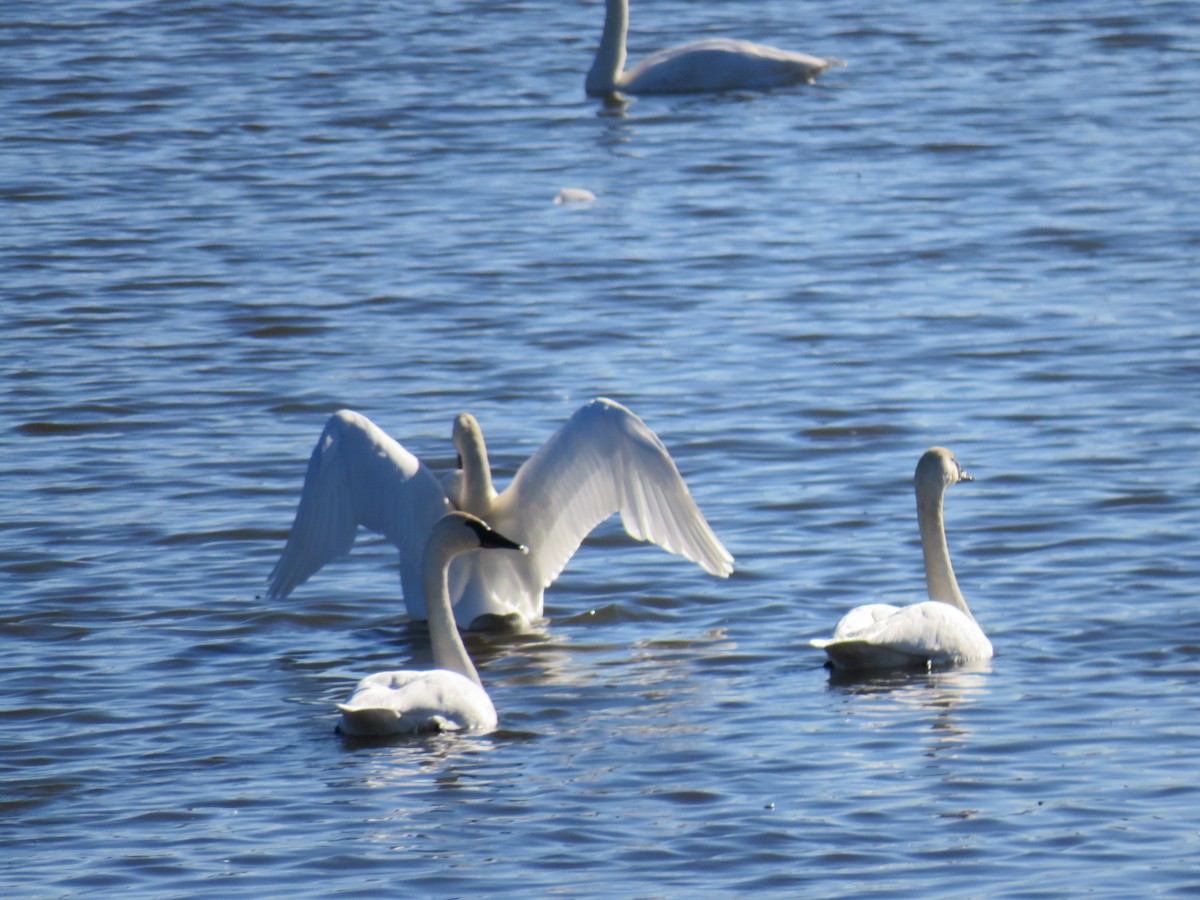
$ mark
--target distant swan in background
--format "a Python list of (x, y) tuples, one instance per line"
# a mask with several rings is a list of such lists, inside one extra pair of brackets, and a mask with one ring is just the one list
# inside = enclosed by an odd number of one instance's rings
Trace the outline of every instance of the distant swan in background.
[(933, 446), (920, 458), (915, 475), (917, 508), (929, 600), (904, 607), (882, 604), (869, 604), (852, 609), (837, 623), (832, 638), (811, 641), (812, 646), (825, 649), (834, 669), (863, 669), (942, 665), (991, 659), (993, 647), (971, 614), (960, 591), (950, 561), (943, 521), (943, 497), (946, 488), (961, 481), (973, 481), (948, 449)]
[(399, 549), (401, 585), (410, 617), (426, 619), (426, 602), (419, 567), (424, 544), (434, 524), (449, 510), (466, 510), (531, 549), (528, 555), (474, 554), (455, 560), (450, 569), (449, 592), (457, 623), (464, 628), (521, 628), (543, 615), (543, 594), (594, 527), (618, 511), (627, 533), (692, 560), (714, 576), (727, 577), (732, 571), (732, 557), (710, 529), (663, 444), (641, 419), (615, 401), (597, 398), (584, 406), (520, 467), (508, 488), (496, 494), (482, 433), (474, 417), (464, 412), (454, 422), (453, 439), (461, 467), (446, 478), (444, 487), (425, 465), (365, 417), (345, 409), (331, 416), (312, 454), (295, 520), (284, 550), (270, 577), (268, 597), (281, 600), (327, 562), (350, 551), (360, 525), (385, 536)]
[(624, 71), (628, 17), (628, 0), (607, 0), (605, 19), (601, 42), (585, 81), (586, 92), (591, 95), (607, 95), (618, 91), (633, 94), (650, 94), (758, 90), (811, 82), (828, 67), (845, 64), (837, 59), (822, 59), (741, 40), (707, 39), (682, 45), (653, 54), (628, 71)]
[(431, 529), (423, 555), (423, 577), (428, 610), (428, 624), (435, 669), (379, 672), (361, 680), (347, 702), (337, 705), (342, 715), (340, 730), (345, 735), (362, 736), (468, 729), (489, 729), (497, 725), (497, 713), (463, 644), (454, 620), (447, 587), (447, 570), (453, 558), (477, 549), (526, 550), (521, 545), (492, 530), (480, 519), (463, 512), (453, 512), (440, 519)]

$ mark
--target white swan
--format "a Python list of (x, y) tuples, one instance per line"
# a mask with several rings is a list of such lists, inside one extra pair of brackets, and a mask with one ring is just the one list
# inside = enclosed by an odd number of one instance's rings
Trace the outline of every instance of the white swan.
[(646, 58), (632, 69), (625, 71), (628, 0), (607, 0), (604, 26), (600, 44), (585, 81), (586, 92), (591, 95), (607, 95), (618, 91), (633, 94), (649, 94), (757, 90), (811, 82), (830, 66), (845, 65), (841, 60), (818, 58), (745, 41), (724, 39), (700, 40), (661, 51)]
[(426, 466), (366, 418), (345, 409), (331, 416), (313, 453), (291, 533), (269, 580), (269, 597), (281, 600), (329, 561), (351, 550), (359, 524), (388, 538), (399, 548), (401, 585), (410, 617), (426, 619), (426, 600), (420, 576), (420, 556), (431, 527), (450, 509), (469, 511), (532, 550), (526, 555), (474, 554), (455, 560), (450, 567), (449, 592), (458, 624), (465, 628), (523, 627), (543, 615), (543, 591), (557, 577), (590, 530), (617, 511), (628, 533), (691, 559), (713, 575), (726, 578), (732, 571), (732, 557), (712, 532), (660, 440), (636, 415), (612, 400), (596, 399), (585, 405), (523, 465), (503, 493), (495, 492), (481, 429), (472, 415), (461, 413), (454, 423), (453, 439), (461, 468), (448, 476), (444, 488)]
[(950, 561), (943, 521), (943, 496), (946, 488), (961, 481), (973, 481), (948, 449), (933, 446), (920, 458), (915, 475), (917, 508), (929, 600), (904, 607), (882, 604), (869, 604), (852, 609), (837, 623), (832, 638), (810, 641), (813, 646), (825, 649), (832, 665), (838, 669), (898, 668), (917, 665), (925, 667), (991, 659), (993, 647), (971, 614), (960, 591)]
[(381, 672), (363, 678), (345, 703), (337, 705), (342, 714), (339, 728), (344, 735), (363, 736), (468, 729), (490, 729), (498, 723), (495, 708), (480, 680), (455, 625), (447, 587), (447, 570), (453, 558), (480, 548), (526, 551), (521, 545), (492, 530), (486, 523), (466, 513), (453, 512), (440, 519), (429, 532), (422, 563), (430, 639), (435, 670), (404, 670)]

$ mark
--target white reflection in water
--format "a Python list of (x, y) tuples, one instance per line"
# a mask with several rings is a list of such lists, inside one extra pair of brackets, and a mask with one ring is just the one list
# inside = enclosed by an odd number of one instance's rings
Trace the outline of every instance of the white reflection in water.
[(926, 748), (929, 755), (963, 744), (971, 734), (962, 714), (966, 709), (984, 699), (989, 693), (987, 685), (991, 669), (990, 662), (939, 671), (898, 673), (892, 672), (856, 676), (832, 673), (828, 690), (842, 693), (847, 699), (840, 709), (846, 716), (865, 720), (866, 727), (887, 728), (911, 721), (913, 711), (928, 714), (924, 719), (934, 739)]

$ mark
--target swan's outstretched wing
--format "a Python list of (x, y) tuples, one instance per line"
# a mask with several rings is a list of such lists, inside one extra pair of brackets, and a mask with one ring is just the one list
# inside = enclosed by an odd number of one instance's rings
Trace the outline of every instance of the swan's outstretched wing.
[(420, 579), (420, 558), (431, 526), (450, 509), (438, 480), (419, 460), (362, 415), (343, 409), (330, 417), (311, 457), (293, 527), (283, 552), (269, 578), (268, 597), (281, 600), (326, 563), (350, 551), (360, 525), (387, 537), (400, 551), (402, 589), (411, 614), (414, 602), (420, 606), (419, 617), (424, 619), (424, 602)]
[(489, 524), (530, 548), (527, 557), (501, 560), (497, 563), (521, 564), (543, 588), (554, 580), (591, 530), (607, 517), (619, 511), (626, 531), (636, 539), (650, 541), (697, 563), (714, 576), (727, 577), (732, 571), (732, 557), (710, 529), (663, 444), (641, 419), (620, 404), (598, 398), (585, 405), (520, 468), (511, 484), (497, 499)]

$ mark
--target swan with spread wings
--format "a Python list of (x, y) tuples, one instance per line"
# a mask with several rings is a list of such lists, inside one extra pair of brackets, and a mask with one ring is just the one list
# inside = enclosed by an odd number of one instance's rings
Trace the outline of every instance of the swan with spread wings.
[(296, 516), (286, 546), (269, 579), (268, 597), (282, 600), (328, 562), (350, 551), (360, 525), (387, 538), (399, 549), (401, 586), (410, 617), (420, 620), (428, 618), (420, 562), (433, 525), (451, 510), (467, 511), (529, 549), (526, 555), (470, 553), (453, 560), (449, 569), (448, 588), (456, 622), (462, 628), (519, 630), (543, 615), (543, 591), (555, 580), (587, 535), (602, 521), (618, 512), (628, 534), (694, 561), (713, 576), (728, 577), (734, 560), (706, 522), (664, 445), (642, 420), (619, 403), (599, 397), (583, 406), (522, 465), (506, 490), (496, 492), (481, 429), (473, 416), (464, 412), (456, 418), (452, 434), (460, 466), (441, 483), (423, 463), (363, 415), (343, 409), (329, 419), (310, 460)]

